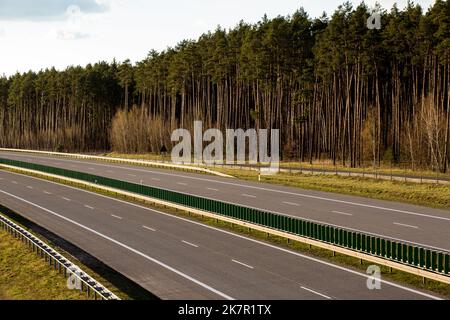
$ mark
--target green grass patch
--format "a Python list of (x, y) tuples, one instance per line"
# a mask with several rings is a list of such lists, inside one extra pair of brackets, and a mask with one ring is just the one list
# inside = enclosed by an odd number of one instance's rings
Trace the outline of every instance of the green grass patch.
[[(59, 253), (77, 265), (84, 271), (122, 300), (158, 300), (158, 298), (148, 291), (109, 267), (80, 249), (68, 243), (55, 234), (36, 225), (32, 222), (0, 204), (0, 213), (12, 220), (18, 225), (37, 236)], [(32, 252), (25, 244), (10, 236), (16, 242), (22, 245), (23, 249), (38, 260), (42, 260), (42, 263), (53, 273), (59, 275), (65, 281), (63, 273), (60, 275), (41, 258), (37, 254)], [(58, 297), (54, 299), (48, 299), (44, 297), (31, 298), (41, 300), (70, 300), (70, 297)], [(4, 299), (1, 292), (2, 288), (1, 276), (0, 278), (0, 300)], [(79, 293), (86, 299), (86, 293)], [(24, 298), (18, 297), (18, 301)], [(9, 170), (13, 172), (20, 172), (13, 170)], [(34, 227), (38, 227), (36, 232)], [(38, 177), (38, 175), (29, 175)], [(28, 300), (28, 298), (23, 299)]]
[(427, 179), (450, 179), (450, 173), (442, 173), (438, 171), (434, 171), (429, 168), (425, 169), (415, 168), (409, 163), (404, 163), (398, 164), (392, 163), (383, 163), (378, 166), (373, 166), (373, 163), (366, 162), (359, 167), (354, 168), (340, 164), (333, 165), (331, 161), (316, 161), (312, 163), (290, 161), (286, 161), (279, 164), (284, 168), (311, 170), (311, 169), (321, 171), (321, 170), (345, 172), (353, 173), (370, 174), (376, 175), (379, 174), (390, 176), (390, 175), (399, 176), (412, 176)]
[(76, 290), (71, 290), (67, 288), (67, 282), (63, 275), (52, 268), (40, 258), (29, 250), (26, 245), (12, 236), (4, 230), (0, 229), (0, 300), (86, 300), (86, 294)]

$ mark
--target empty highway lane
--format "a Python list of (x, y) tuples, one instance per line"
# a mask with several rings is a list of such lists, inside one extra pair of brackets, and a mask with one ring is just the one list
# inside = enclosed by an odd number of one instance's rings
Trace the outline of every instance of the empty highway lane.
[(367, 285), (367, 275), (238, 235), (133, 204), (39, 179), (12, 173), (0, 171), (0, 203), (76, 245), (163, 299), (363, 299), (435, 299), (436, 297), (389, 282), (382, 282), (382, 290), (368, 290)]
[(0, 157), (68, 169), (171, 190), (251, 207), (359, 231), (397, 240), (404, 241), (447, 252), (450, 250), (450, 211), (405, 204), (330, 193), (305, 190), (268, 184), (248, 182), (234, 179), (142, 167), (37, 155), (9, 152), (0, 152)]

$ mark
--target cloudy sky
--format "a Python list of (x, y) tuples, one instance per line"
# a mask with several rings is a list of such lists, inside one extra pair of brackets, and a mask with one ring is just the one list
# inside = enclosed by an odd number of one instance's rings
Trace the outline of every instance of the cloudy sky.
[[(18, 71), (39, 70), (43, 68), (54, 66), (59, 69), (63, 69), (69, 65), (81, 65), (102, 60), (110, 61), (115, 57), (119, 62), (128, 58), (134, 61), (142, 60), (151, 49), (162, 50), (184, 39), (196, 39), (204, 32), (215, 29), (217, 25), (228, 28), (234, 26), (242, 19), (247, 22), (257, 22), (265, 13), (270, 17), (289, 14), (303, 6), (312, 17), (320, 16), (322, 12), (332, 13), (345, 0), (225, 0), (47, 0), (0, 0), (0, 74), (10, 75)], [(391, 8), (395, 1), (401, 7), (406, 6), (407, 0), (389, 1), (380, 0), (383, 8)], [(415, 1), (427, 9), (434, 1), (432, 0)], [(375, 5), (375, 1), (365, 0), (369, 6)], [(361, 1), (350, 1), (357, 4)]]

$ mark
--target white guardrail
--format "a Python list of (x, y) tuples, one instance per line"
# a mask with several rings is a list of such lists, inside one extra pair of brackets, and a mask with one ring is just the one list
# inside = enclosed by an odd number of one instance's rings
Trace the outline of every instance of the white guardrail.
[(105, 300), (121, 300), (118, 297), (86, 273), (79, 267), (53, 249), (47, 244), (10, 220), (2, 215), (0, 215), (0, 228), (6, 231), (16, 238), (20, 240), (24, 243), (34, 252), (40, 257), (45, 259), (47, 263), (60, 273), (63, 273), (65, 278), (67, 278), (71, 285), (71, 289), (76, 289), (86, 293), (87, 297), (89, 298)]
[(45, 151), (28, 150), (20, 149), (0, 148), (0, 151), (11, 152), (15, 152), (37, 154), (53, 156), (72, 158), (88, 160), (95, 160), (100, 161), (143, 166), (163, 168), (164, 169), (173, 169), (203, 173), (229, 178), (235, 178), (229, 175), (214, 171), (209, 169), (192, 166), (175, 164), (163, 162), (144, 160), (140, 160), (108, 157), (87, 155), (81, 154), (66, 153)]

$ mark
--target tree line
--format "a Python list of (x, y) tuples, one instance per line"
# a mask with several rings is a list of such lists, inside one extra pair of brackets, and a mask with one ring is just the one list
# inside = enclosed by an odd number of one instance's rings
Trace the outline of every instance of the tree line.
[(380, 10), (382, 29), (371, 29), (366, 26), (371, 10), (363, 3), (354, 8), (348, 3), (341, 4), (331, 17), (311, 18), (302, 8), (288, 17), (264, 18), (256, 24), (241, 23), (228, 30), (218, 27), (215, 31), (206, 33), (196, 40), (186, 40), (161, 52), (151, 51), (145, 59), (133, 65), (130, 61), (94, 64), (83, 67), (70, 67), (63, 71), (52, 69), (0, 78), (0, 145), (11, 147), (81, 151), (115, 150), (122, 152), (157, 152), (163, 145), (170, 146), (170, 131), (181, 127), (192, 129), (194, 120), (203, 120), (205, 128), (280, 128), (283, 158), (303, 161), (328, 160), (356, 167), (368, 160), (378, 164), (384, 161), (401, 162), (406, 161), (447, 172), (450, 154), (450, 1), (437, 0), (428, 11), (411, 2), (403, 9)]

